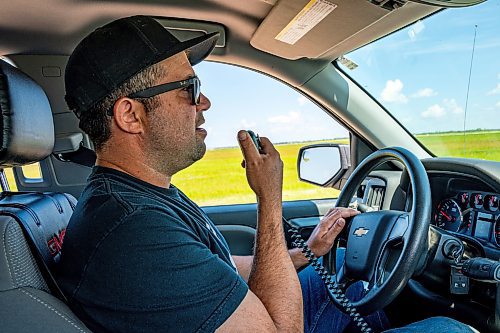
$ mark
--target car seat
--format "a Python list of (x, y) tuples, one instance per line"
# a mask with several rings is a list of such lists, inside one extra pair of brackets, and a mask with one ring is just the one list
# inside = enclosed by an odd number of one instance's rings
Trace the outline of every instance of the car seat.
[[(5, 192), (0, 193), (0, 331), (5, 332), (90, 332), (64, 302), (64, 298), (52, 276), (52, 271), (58, 260), (65, 231), (77, 200), (71, 195), (60, 193), (20, 192)], [(20, 166), (42, 160), (51, 154), (54, 144), (54, 128), (52, 114), (48, 99), (41, 87), (29, 77), (13, 66), (0, 60), (0, 168)]]

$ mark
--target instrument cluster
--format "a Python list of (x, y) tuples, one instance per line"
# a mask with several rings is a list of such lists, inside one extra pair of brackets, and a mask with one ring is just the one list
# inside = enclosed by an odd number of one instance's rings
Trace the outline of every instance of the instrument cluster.
[(435, 224), (442, 229), (467, 235), (492, 244), (500, 248), (500, 211), (499, 207), (500, 195), (495, 193), (467, 191), (462, 191), (452, 197), (441, 200), (437, 206), (434, 216)]

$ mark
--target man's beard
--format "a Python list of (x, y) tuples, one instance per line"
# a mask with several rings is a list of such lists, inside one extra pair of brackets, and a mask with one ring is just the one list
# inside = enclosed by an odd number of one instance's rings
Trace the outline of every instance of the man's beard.
[(196, 147), (193, 156), (193, 163), (201, 159), (205, 155), (206, 151), (206, 145), (203, 139), (198, 140), (197, 138), (196, 143)]
[(171, 176), (180, 171), (188, 167), (203, 157), (206, 152), (206, 145), (202, 137), (195, 136), (195, 137), (191, 145), (187, 146), (183, 149), (170, 142), (166, 141), (165, 137), (156, 133), (149, 138), (146, 149), (148, 154), (149, 163), (154, 169), (167, 176)]

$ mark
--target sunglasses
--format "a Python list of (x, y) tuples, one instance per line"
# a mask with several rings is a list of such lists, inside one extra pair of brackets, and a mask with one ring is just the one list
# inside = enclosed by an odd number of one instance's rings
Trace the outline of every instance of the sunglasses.
[(185, 88), (191, 95), (191, 101), (193, 105), (200, 105), (201, 83), (198, 77), (195, 76), (190, 78), (183, 80), (172, 82), (167, 83), (151, 87), (138, 92), (133, 93), (127, 97), (132, 98), (149, 98), (173, 90)]
[[(201, 82), (197, 76), (195, 76), (190, 78), (183, 80), (172, 82), (167, 83), (151, 87), (131, 94), (126, 97), (133, 98), (148, 98), (170, 91), (183, 88), (187, 90), (191, 95), (191, 101), (192, 105), (200, 105), (201, 87)], [(113, 115), (113, 111), (112, 109), (108, 111), (108, 115)]]

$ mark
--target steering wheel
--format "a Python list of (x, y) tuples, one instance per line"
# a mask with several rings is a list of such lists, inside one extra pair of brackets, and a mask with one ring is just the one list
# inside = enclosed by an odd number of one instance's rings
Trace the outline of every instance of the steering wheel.
[[(346, 226), (329, 253), (324, 258), (324, 265), (343, 292), (353, 283), (359, 281), (364, 281), (365, 291), (363, 298), (350, 303), (363, 315), (369, 314), (386, 306), (400, 293), (419, 265), (420, 257), (427, 249), (426, 244), (431, 217), (431, 189), (426, 171), (420, 160), (412, 153), (406, 149), (399, 147), (380, 149), (368, 156), (354, 171), (345, 185), (336, 202), (336, 207), (347, 207), (358, 187), (370, 172), (383, 163), (393, 160), (401, 162), (405, 167), (410, 180), (412, 204), (409, 212), (391, 210), (368, 212), (355, 216)], [(336, 252), (339, 240), (343, 236), (347, 241), (344, 260), (338, 272), (336, 268)], [(332, 299), (339, 309), (343, 309), (341, 300), (331, 293)]]

